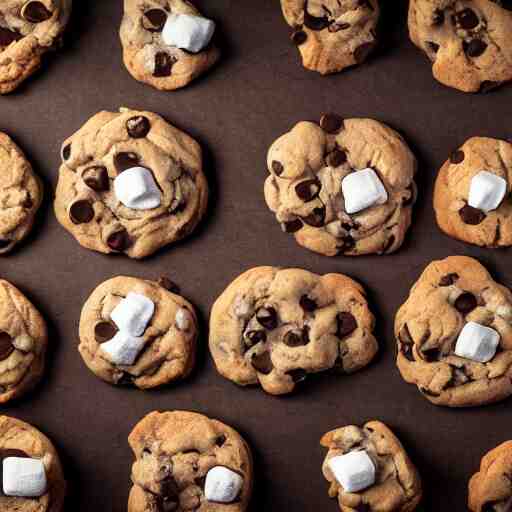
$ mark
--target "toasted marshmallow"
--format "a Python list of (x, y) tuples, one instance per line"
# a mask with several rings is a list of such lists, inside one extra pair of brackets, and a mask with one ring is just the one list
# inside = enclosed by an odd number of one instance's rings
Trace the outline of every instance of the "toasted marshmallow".
[(171, 14), (168, 17), (162, 32), (162, 37), (165, 44), (169, 46), (174, 46), (195, 53), (199, 52), (209, 44), (215, 30), (215, 24), (213, 21), (203, 17), (186, 14)]
[(209, 470), (206, 477), (204, 493), (207, 501), (219, 503), (231, 503), (237, 499), (243, 486), (243, 479), (241, 475), (223, 466), (216, 466)]
[(329, 467), (340, 485), (342, 486), (345, 492), (354, 493), (365, 489), (371, 486), (375, 483), (376, 471), (374, 464), (365, 450), (350, 452), (344, 455), (332, 457), (328, 462)]
[(135, 361), (140, 352), (144, 346), (144, 341), (142, 337), (135, 337), (124, 331), (118, 331), (112, 339), (100, 345), (101, 350), (105, 353), (111, 362), (116, 365), (132, 365)]
[(141, 294), (130, 292), (125, 298), (121, 300), (111, 313), (110, 317), (120, 331), (124, 331), (134, 337), (142, 336), (155, 311), (155, 304), (149, 299)]
[(458, 337), (455, 349), (455, 354), (460, 357), (470, 359), (477, 362), (484, 363), (490, 361), (495, 355), (500, 339), (500, 334), (493, 329), (479, 324), (475, 322), (469, 321), (464, 327)]
[(507, 182), (501, 177), (487, 171), (481, 171), (473, 177), (471, 181), (468, 202), (470, 206), (478, 209), (487, 212), (497, 209), (505, 196), (507, 188)]
[(2, 468), (3, 476), (3, 491), (6, 496), (32, 498), (40, 497), (47, 492), (47, 480), (45, 468), (43, 462), (39, 459), (16, 457), (8, 457), (3, 460)]
[(156, 208), (161, 205), (161, 192), (156, 184), (152, 174), (148, 169), (141, 167), (133, 167), (126, 170), (117, 176), (114, 181), (114, 191), (117, 198), (123, 205), (129, 208), (137, 210), (144, 210)]
[(349, 174), (342, 180), (342, 191), (345, 203), (345, 211), (349, 214), (354, 214), (372, 206), (386, 203), (388, 199), (388, 195), (384, 186), (375, 171), (369, 167), (365, 169), (356, 171)]

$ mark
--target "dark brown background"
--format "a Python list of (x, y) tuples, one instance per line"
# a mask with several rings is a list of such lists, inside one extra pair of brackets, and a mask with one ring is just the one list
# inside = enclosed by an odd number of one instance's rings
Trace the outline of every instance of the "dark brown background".
[[(125, 511), (130, 482), (131, 453), (126, 439), (133, 425), (150, 410), (187, 409), (211, 415), (237, 428), (250, 441), (256, 460), (256, 488), (251, 510), (337, 511), (336, 503), (327, 498), (327, 487), (320, 470), (324, 452), (319, 445), (319, 437), (331, 428), (378, 418), (390, 425), (400, 437), (424, 478), (426, 511), (465, 510), (467, 482), (485, 452), (510, 437), (510, 401), (473, 410), (451, 410), (433, 407), (401, 379), (394, 363), (395, 347), (392, 331), (394, 314), (423, 268), (433, 259), (462, 253), (479, 258), (502, 283), (512, 286), (512, 271), (507, 264), (510, 252), (474, 248), (445, 237), (435, 225), (431, 202), (434, 174), (451, 151), (473, 134), (510, 138), (512, 87), (484, 96), (465, 95), (435, 83), (427, 60), (407, 40), (404, 0), (383, 1), (382, 48), (368, 64), (328, 78), (303, 70), (276, 0), (203, 0), (197, 5), (218, 22), (223, 36), (223, 60), (210, 74), (180, 92), (163, 93), (134, 81), (123, 68), (117, 32), (122, 13), (122, 0), (76, 1), (65, 49), (49, 62), (45, 70), (14, 94), (0, 99), (0, 129), (9, 132), (27, 153), (46, 183), (46, 200), (33, 236), (22, 248), (0, 261), (0, 275), (18, 285), (41, 309), (52, 328), (48, 373), (39, 389), (3, 412), (33, 423), (53, 439), (63, 459), (71, 490), (66, 511)], [(116, 109), (123, 105), (157, 112), (198, 139), (206, 150), (208, 178), (213, 189), (210, 211), (198, 234), (140, 263), (123, 257), (108, 257), (82, 249), (56, 222), (49, 200), (57, 179), (60, 143), (100, 109)], [(270, 143), (301, 119), (317, 120), (324, 111), (336, 111), (345, 117), (368, 116), (384, 121), (404, 133), (420, 160), (419, 197), (409, 238), (398, 254), (383, 257), (329, 258), (307, 252), (282, 232), (264, 203), (262, 188), (266, 174), (266, 153)], [(302, 267), (319, 273), (344, 272), (366, 285), (376, 316), (381, 355), (369, 368), (347, 378), (323, 377), (312, 379), (295, 395), (276, 399), (257, 389), (240, 389), (217, 374), (207, 352), (207, 319), (212, 303), (230, 281), (247, 268), (264, 264)], [(165, 274), (180, 284), (184, 294), (196, 304), (203, 318), (199, 363), (191, 379), (160, 391), (148, 392), (110, 387), (88, 372), (76, 349), (78, 321), (82, 305), (96, 284), (119, 273), (153, 279)]]

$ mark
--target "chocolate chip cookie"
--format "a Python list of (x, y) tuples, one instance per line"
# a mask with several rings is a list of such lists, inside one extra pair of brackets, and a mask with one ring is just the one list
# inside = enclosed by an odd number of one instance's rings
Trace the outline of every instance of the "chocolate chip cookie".
[(281, 0), (282, 10), (287, 23), (292, 27), (293, 31), (291, 37), (292, 42), (297, 45), (305, 68), (324, 74), (338, 72), (348, 67), (364, 62), (377, 44), (376, 30), (380, 12), (378, 0)]
[(251, 452), (247, 444), (234, 429), (218, 421), (196, 413), (182, 411), (164, 412), (151, 412), (135, 426), (128, 439), (136, 458), (132, 468), (133, 486), (129, 497), (128, 512), (139, 512), (175, 510), (179, 512), (193, 510), (201, 512), (215, 512), (219, 511), (242, 512), (247, 508), (252, 490), (253, 472)]
[(411, 223), (412, 207), (416, 197), (416, 187), (414, 180), (416, 160), (403, 138), (395, 131), (381, 123), (368, 119), (345, 119), (333, 114), (325, 114), (318, 125), (311, 122), (300, 122), (290, 131), (274, 142), (268, 153), (267, 162), (270, 175), (266, 180), (264, 190), (266, 202), (285, 232), (292, 233), (299, 244), (313, 251), (330, 256), (341, 254), (352, 256), (372, 253), (385, 254), (393, 252), (399, 248)]
[[(381, 512), (411, 512), (416, 509), (422, 497), (422, 487), (419, 475), (400, 442), (387, 426), (378, 421), (370, 421), (362, 427), (354, 426), (346, 426), (329, 432), (322, 437), (321, 444), (329, 450), (323, 465), (323, 474), (330, 484), (329, 497), (338, 499), (339, 507), (342, 512), (356, 512), (377, 510)], [(366, 452), (374, 467), (374, 483), (358, 492), (346, 492), (344, 488), (338, 481), (332, 468), (332, 463), (335, 458), (354, 452)]]
[[(503, 247), (512, 245), (512, 204), (510, 197), (512, 178), (512, 144), (506, 141), (482, 137), (473, 137), (467, 141), (449, 157), (440, 170), (436, 180), (434, 194), (434, 206), (438, 225), (447, 234), (460, 240), (484, 247)], [(483, 189), (478, 182), (481, 171), (493, 174), (496, 181), (503, 183), (503, 189), (495, 204), (490, 205), (492, 210), (477, 202), (469, 205), (472, 186)]]
[(507, 441), (488, 452), (481, 460), (480, 471), (473, 475), (469, 483), (469, 493), (468, 506), (471, 512), (506, 512), (512, 509), (512, 488), (511, 484), (512, 476), (512, 441)]
[(124, 15), (120, 31), (124, 60), (127, 69), (136, 80), (146, 83), (160, 90), (174, 90), (185, 86), (197, 77), (205, 72), (216, 63), (220, 56), (220, 52), (213, 42), (198, 51), (191, 51), (166, 42), (164, 28), (170, 17), (176, 15), (189, 15), (197, 17), (202, 17), (197, 9), (187, 0), (124, 0)]
[(465, 92), (486, 92), (512, 79), (512, 10), (508, 0), (411, 0), (409, 6), (409, 30), (412, 41), (423, 50), (433, 63), (433, 75), (441, 83)]
[[(512, 395), (512, 293), (505, 287), (495, 282), (487, 271), (477, 260), (462, 256), (454, 256), (429, 264), (413, 287), (407, 300), (398, 311), (395, 321), (395, 334), (398, 345), (397, 365), (406, 382), (416, 385), (425, 398), (435, 404), (453, 407), (474, 406), (498, 401)], [(486, 363), (457, 355), (459, 340), (464, 329), (469, 323), (489, 328), (498, 335), (499, 342), (494, 355)]]
[(161, 247), (183, 238), (195, 228), (206, 210), (208, 191), (207, 182), (202, 170), (202, 153), (200, 147), (192, 138), (172, 126), (157, 114), (121, 108), (119, 113), (101, 112), (94, 116), (77, 132), (63, 143), (62, 150), (62, 161), (54, 206), (58, 220), (84, 247), (105, 253), (123, 253), (132, 258), (142, 258), (153, 253)]
[[(194, 367), (198, 326), (196, 315), (193, 306), (179, 294), (166, 278), (156, 282), (130, 277), (118, 276), (103, 283), (96, 288), (86, 302), (82, 310), (79, 329), (80, 343), (78, 349), (84, 361), (91, 371), (102, 379), (113, 384), (130, 384), (142, 389), (157, 387), (188, 376)], [(149, 315), (145, 313), (149, 303)]]
[(41, 204), (43, 196), (43, 186), (41, 181), (34, 172), (31, 166), (20, 149), (7, 134), (0, 132), (0, 173), (2, 177), (0, 184), (0, 255), (8, 253), (22, 240), (28, 235), (34, 223), (36, 213)]
[(352, 373), (369, 364), (378, 350), (377, 342), (373, 334), (374, 318), (368, 307), (363, 288), (353, 280), (341, 274), (328, 274), (321, 276), (299, 269), (280, 269), (273, 267), (256, 267), (244, 273), (234, 280), (215, 302), (210, 315), (210, 350), (218, 371), (225, 377), (242, 386), (259, 383), (266, 392), (277, 395), (290, 392), (310, 374), (330, 370), (336, 373)]

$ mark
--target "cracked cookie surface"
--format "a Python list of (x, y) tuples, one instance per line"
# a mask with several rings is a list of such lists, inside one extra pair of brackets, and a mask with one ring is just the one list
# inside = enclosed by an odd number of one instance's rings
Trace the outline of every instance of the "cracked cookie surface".
[[(103, 111), (94, 116), (77, 132), (64, 142), (62, 149), (63, 162), (60, 168), (54, 208), (58, 220), (84, 247), (105, 253), (123, 253), (132, 258), (142, 258), (153, 253), (162, 247), (183, 238), (193, 231), (205, 212), (208, 198), (208, 186), (202, 168), (202, 152), (195, 140), (166, 122), (163, 118), (153, 113), (122, 109), (117, 113)], [(151, 209), (137, 210), (126, 206), (118, 198), (114, 190), (114, 180), (129, 168), (140, 167), (149, 170), (160, 194), (160, 206)]]
[(260, 384), (266, 392), (277, 395), (291, 392), (308, 374), (331, 370), (341, 373), (352, 373), (369, 364), (378, 350), (377, 342), (373, 334), (374, 318), (368, 307), (363, 288), (353, 280), (341, 274), (328, 274), (321, 276), (299, 269), (280, 269), (273, 267), (256, 267), (244, 273), (234, 280), (215, 302), (210, 315), (210, 350), (218, 371), (225, 377), (240, 385)]
[[(163, 412), (152, 412), (136, 425), (129, 437), (129, 443), (136, 457), (132, 470), (133, 486), (129, 497), (128, 512), (164, 512), (170, 510), (177, 512), (193, 511), (202, 512), (242, 512), (246, 510), (251, 496), (253, 476), (252, 456), (248, 445), (234, 429), (218, 421), (196, 413), (181, 411)], [(231, 503), (215, 503), (206, 499), (204, 489), (206, 476), (210, 469), (218, 466), (225, 467), (238, 474), (243, 478), (243, 486), (236, 500)]]
[[(342, 254), (351, 256), (374, 253), (380, 254), (393, 252), (399, 248), (411, 223), (412, 207), (416, 197), (416, 187), (414, 179), (417, 164), (414, 156), (401, 136), (395, 131), (381, 123), (368, 119), (343, 119), (333, 114), (325, 114), (320, 121), (320, 125), (310, 122), (300, 122), (290, 131), (275, 141), (268, 152), (267, 163), (270, 175), (266, 180), (264, 190), (266, 202), (285, 232), (292, 233), (299, 244), (313, 251), (330, 256)], [(374, 169), (389, 195), (386, 203), (371, 206), (350, 216), (346, 211), (342, 189), (342, 180), (355, 171), (367, 168)]]
[[(397, 364), (404, 381), (416, 385), (426, 399), (435, 404), (455, 407), (474, 406), (499, 401), (512, 394), (512, 294), (509, 289), (495, 282), (487, 271), (477, 260), (462, 256), (454, 256), (429, 264), (413, 287), (407, 300), (400, 308), (395, 319), (395, 334), (398, 346)], [(499, 346), (495, 356), (488, 363), (481, 363), (455, 355), (455, 345), (462, 328), (470, 321), (492, 328), (500, 334)]]
[(325, 74), (338, 72), (348, 67), (364, 62), (377, 44), (376, 30), (379, 17), (379, 4), (377, 0), (281, 0), (281, 6), (286, 21), (293, 29), (291, 37), (293, 43), (297, 45), (301, 55), (304, 67)]

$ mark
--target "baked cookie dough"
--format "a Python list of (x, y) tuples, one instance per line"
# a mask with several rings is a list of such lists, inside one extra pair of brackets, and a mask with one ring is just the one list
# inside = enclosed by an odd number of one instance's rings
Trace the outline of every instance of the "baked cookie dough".
[[(212, 22), (203, 18), (191, 2), (184, 0), (124, 0), (124, 15), (120, 30), (120, 36), (123, 48), (124, 61), (127, 69), (136, 80), (146, 83), (160, 90), (172, 90), (183, 87), (215, 65), (221, 53), (212, 41), (203, 47), (204, 39), (201, 29), (196, 33), (179, 21), (179, 26), (167, 26), (175, 16), (192, 16), (201, 18), (188, 18), (200, 23)], [(178, 47), (180, 36), (185, 44)], [(197, 36), (199, 40), (199, 46), (194, 46)], [(180, 34), (177, 38), (173, 36), (178, 30)]]
[(244, 273), (232, 282), (216, 301), (211, 311), (209, 347), (218, 371), (225, 377), (242, 386), (259, 383), (267, 393), (278, 395), (291, 392), (308, 374), (331, 370), (337, 373), (352, 373), (369, 364), (379, 348), (373, 334), (374, 317), (369, 309), (362, 286), (346, 276), (339, 274), (328, 274), (321, 276), (299, 269), (281, 269), (273, 267), (256, 267)]
[(96, 288), (86, 302), (82, 310), (79, 329), (80, 343), (78, 349), (85, 363), (95, 375), (112, 384), (131, 384), (141, 389), (154, 388), (188, 376), (192, 370), (195, 363), (198, 322), (193, 306), (181, 296), (167, 288), (173, 289), (165, 278), (157, 282), (122, 276), (118, 276), (103, 283)]
[(218, 421), (196, 413), (182, 411), (164, 412), (152, 412), (139, 422), (132, 431), (128, 440), (136, 458), (132, 468), (133, 486), (129, 497), (128, 512), (169, 511), (183, 512), (193, 510), (200, 512), (244, 512), (247, 508), (252, 491), (253, 469), (251, 453), (247, 444), (234, 429)]
[[(22, 466), (25, 459), (34, 459), (30, 462), (36, 467), (28, 468), (34, 472), (29, 479), (25, 473), (25, 482), (19, 481), (12, 474), (9, 487), (16, 483), (19, 490), (29, 487), (34, 483), (34, 477), (38, 475), (47, 485), (41, 485), (37, 496), (26, 497), (18, 496), (9, 496), (5, 494), (5, 485), (0, 485), (0, 511), (5, 512), (60, 512), (63, 508), (64, 499), (66, 492), (66, 484), (58, 455), (50, 440), (35, 428), (24, 422), (8, 416), (0, 416), (0, 469), (4, 464), (5, 459), (14, 457), (20, 459)], [(4, 466), (3, 476), (3, 482), (6, 483), (6, 471)]]
[[(457, 407), (481, 405), (501, 400), (512, 394), (512, 294), (509, 289), (495, 282), (487, 271), (477, 260), (462, 256), (454, 256), (429, 264), (413, 287), (407, 301), (400, 307), (395, 320), (395, 334), (398, 345), (397, 364), (404, 381), (416, 385), (425, 398), (434, 404)], [(500, 341), (481, 363), (478, 350), (471, 359), (464, 350), (467, 330), (476, 328), (475, 339), (479, 339), (482, 325), (490, 341)], [(480, 352), (487, 348), (485, 344), (480, 347)]]
[(435, 185), (434, 196), (434, 206), (438, 225), (447, 234), (460, 240), (480, 246), (494, 248), (512, 246), (512, 204), (510, 197), (512, 178), (512, 143), (502, 140), (480, 137), (474, 137), (465, 142), (460, 149), (456, 150), (444, 164), (438, 174)]
[(414, 176), (417, 165), (416, 160), (403, 138), (395, 131), (381, 123), (370, 119), (345, 119), (333, 114), (325, 114), (318, 125), (311, 122), (300, 122), (290, 131), (275, 141), (268, 152), (267, 163), (270, 175), (266, 180), (264, 190), (266, 202), (285, 232), (293, 233), (297, 242), (308, 249), (329, 256), (341, 254), (352, 256), (374, 253), (385, 254), (396, 251), (402, 244), (407, 230), (411, 224), (412, 208), (416, 195)]
[(202, 170), (202, 155), (200, 147), (192, 138), (172, 126), (157, 114), (121, 108), (119, 113), (103, 111), (94, 116), (77, 132), (63, 143), (62, 158), (54, 206), (57, 219), (84, 247), (105, 253), (123, 253), (132, 258), (144, 258), (162, 247), (185, 237), (196, 227), (206, 210), (208, 194), (208, 186)]
[(512, 441), (507, 441), (487, 453), (482, 459), (480, 467), (480, 471), (473, 475), (469, 483), (469, 493), (468, 506), (471, 512), (507, 512), (511, 510), (512, 506), (512, 487), (511, 483), (512, 475)]
[(26, 79), (40, 68), (43, 55), (49, 51), (58, 47), (61, 43), (62, 34), (68, 22), (71, 11), (71, 0), (1, 0), (0, 5), (0, 94), (5, 94), (14, 90)]
[(287, 23), (293, 30), (291, 37), (292, 42), (297, 45), (305, 68), (324, 74), (338, 72), (348, 67), (364, 62), (375, 47), (377, 43), (376, 31), (379, 18), (379, 5), (378, 0), (281, 0), (282, 10)]
[[(321, 445), (329, 450), (323, 464), (323, 475), (330, 484), (329, 497), (337, 498), (341, 512), (377, 511), (382, 512), (411, 512), (416, 509), (422, 497), (422, 487), (419, 475), (400, 442), (387, 426), (378, 421), (370, 421), (362, 427), (354, 426), (342, 427), (327, 433), (321, 438)], [(346, 478), (350, 484), (351, 476), (339, 463), (340, 458), (346, 454), (367, 455), (369, 468), (373, 467), (373, 478), (367, 481), (368, 486), (358, 491), (348, 492), (338, 480), (336, 476)], [(356, 461), (353, 467), (358, 467), (360, 462)]]
[(411, 0), (409, 6), (409, 28), (410, 36), (415, 45), (422, 49), (433, 63), (433, 75), (441, 83), (464, 92), (486, 92), (512, 79), (512, 14), (508, 0)]
[(36, 214), (41, 204), (43, 195), (43, 185), (20, 149), (7, 134), (0, 132), (0, 174), (2, 178), (0, 182), (0, 255), (8, 253), (22, 240), (27, 236), (33, 226)]

